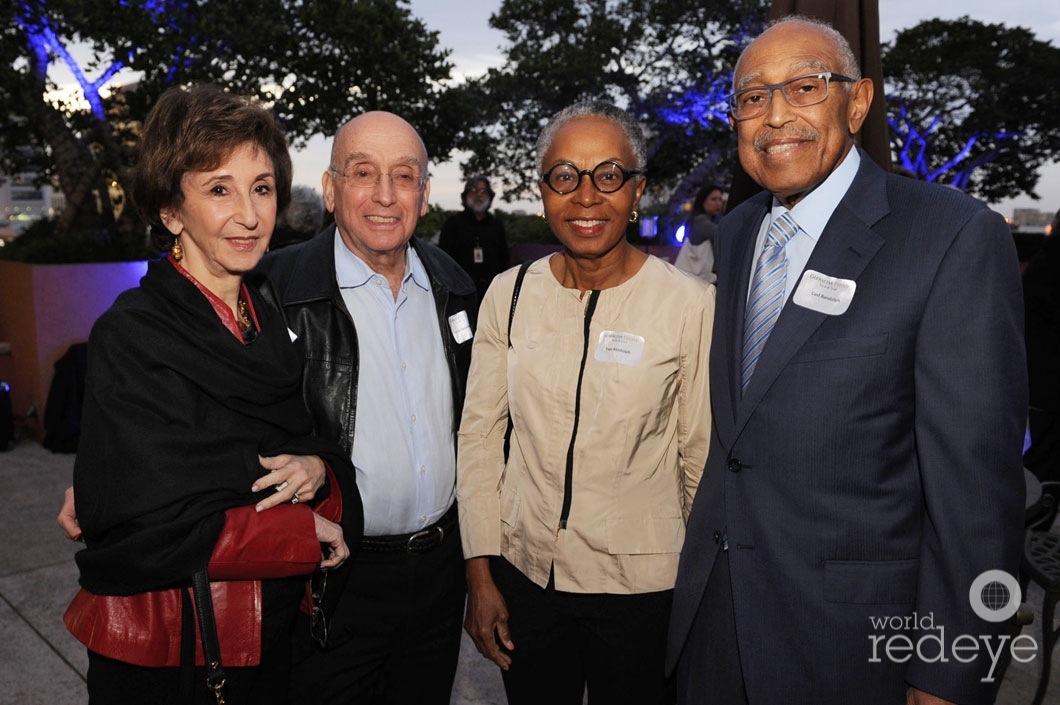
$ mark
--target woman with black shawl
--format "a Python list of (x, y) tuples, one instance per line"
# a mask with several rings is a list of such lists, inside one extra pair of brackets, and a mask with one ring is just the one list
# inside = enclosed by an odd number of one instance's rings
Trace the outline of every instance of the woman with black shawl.
[[(143, 219), (174, 242), (168, 257), (151, 263), (139, 287), (123, 293), (95, 324), (90, 337), (83, 428), (74, 473), (77, 518), (87, 547), (77, 554), (81, 587), (63, 620), (89, 650), (88, 690), (91, 702), (184, 703), (198, 702), (281, 703), (287, 696), (291, 627), (311, 571), (338, 567), (359, 539), (361, 512), (349, 460), (340, 449), (312, 436), (312, 423), (300, 395), (300, 360), (280, 312), (258, 292), (266, 289), (249, 274), (266, 251), (277, 214), (289, 201), (292, 170), (285, 137), (272, 115), (256, 103), (208, 86), (171, 89), (162, 95), (144, 125), (133, 175), (133, 200)], [(216, 632), (225, 686), (210, 692), (203, 652), (215, 661), (210, 634)], [(218, 669), (210, 669), (212, 688), (220, 682)], [(202, 592), (188, 589), (197, 573)]]

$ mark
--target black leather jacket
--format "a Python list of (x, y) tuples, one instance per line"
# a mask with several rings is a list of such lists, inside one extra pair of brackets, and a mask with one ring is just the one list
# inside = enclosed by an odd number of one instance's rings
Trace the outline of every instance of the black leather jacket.
[[(337, 440), (348, 454), (354, 439), (358, 375), (358, 357), (357, 336), (353, 321), (344, 303), (336, 281), (334, 254), (336, 227), (332, 226), (308, 241), (269, 253), (258, 266), (269, 278), (292, 331), (298, 336), (297, 344), (303, 352), (303, 395), (315, 423), (315, 433), (325, 438)], [(475, 286), (467, 274), (442, 250), (414, 237), (411, 243), (426, 269), (434, 298), (450, 374), (454, 406), (453, 433), (460, 421), (472, 346), (471, 340), (456, 344), (447, 317), (464, 310), (474, 332), (478, 308)]]

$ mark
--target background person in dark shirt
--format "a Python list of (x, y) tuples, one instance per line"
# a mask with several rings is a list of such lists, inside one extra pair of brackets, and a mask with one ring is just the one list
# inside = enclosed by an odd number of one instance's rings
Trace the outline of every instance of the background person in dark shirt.
[(1030, 391), (1029, 417), (1031, 446), (1024, 457), (1024, 464), (1042, 480), (1060, 480), (1060, 238), (1060, 210), (1053, 219), (1050, 233), (1041, 248), (1032, 258), (1023, 274), (1023, 287), (1025, 311), (1025, 330)]
[(503, 224), (488, 212), (495, 194), (485, 176), (475, 176), (468, 181), (461, 195), (464, 210), (448, 219), (442, 228), (438, 245), (455, 260), (474, 280), (480, 302), (493, 277), (510, 266), (509, 252)]

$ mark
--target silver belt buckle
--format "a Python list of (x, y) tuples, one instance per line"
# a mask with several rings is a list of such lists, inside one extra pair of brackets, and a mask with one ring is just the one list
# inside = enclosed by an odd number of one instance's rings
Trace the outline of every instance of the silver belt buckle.
[(413, 542), (419, 538), (427, 537), (430, 533), (430, 529), (425, 529), (415, 533), (408, 539), (407, 546), (407, 552), (412, 552), (414, 549)]
[(433, 526), (415, 533), (410, 537), (407, 543), (407, 552), (412, 552), (414, 549), (413, 542), (419, 538), (425, 538), (430, 535), (432, 531), (437, 530), (439, 534), (439, 545), (444, 539), (444, 529), (440, 526)]

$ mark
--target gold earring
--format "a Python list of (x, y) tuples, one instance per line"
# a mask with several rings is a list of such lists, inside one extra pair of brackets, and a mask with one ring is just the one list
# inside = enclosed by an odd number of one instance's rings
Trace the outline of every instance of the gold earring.
[(635, 223), (639, 220), (639, 215), (637, 211), (635, 209), (629, 219), (630, 224), (631, 223)]
[(179, 236), (174, 238), (174, 241), (171, 250), (171, 255), (175, 262), (180, 262), (183, 258), (184, 254), (182, 248)]

